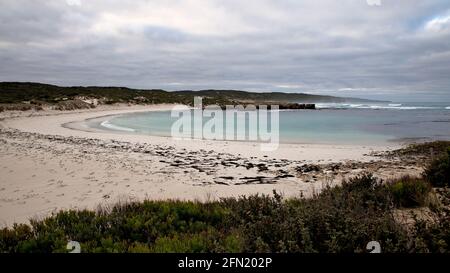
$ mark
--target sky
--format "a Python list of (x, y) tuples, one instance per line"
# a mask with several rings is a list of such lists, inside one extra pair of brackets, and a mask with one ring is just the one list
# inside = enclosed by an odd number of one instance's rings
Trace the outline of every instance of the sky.
[(262, 92), (277, 91), (375, 98), (391, 97), (401, 100), (450, 100), (450, 1), (446, 0), (256, 0), (132, 0), (0, 0), (0, 81), (32, 81), (68, 86), (124, 86), (136, 88), (161, 88), (166, 90), (235, 89)]

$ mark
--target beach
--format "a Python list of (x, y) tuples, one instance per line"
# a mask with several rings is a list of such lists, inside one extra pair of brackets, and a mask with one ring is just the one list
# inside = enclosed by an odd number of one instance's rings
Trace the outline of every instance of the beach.
[(366, 145), (322, 144), (281, 144), (277, 150), (272, 152), (262, 152), (258, 143), (204, 140), (177, 140), (167, 137), (141, 135), (97, 129), (86, 126), (86, 120), (103, 119), (109, 116), (137, 112), (171, 110), (174, 105), (131, 105), (99, 106), (95, 109), (68, 111), (45, 110), (41, 111), (0, 112), (0, 226), (10, 226), (14, 223), (27, 223), (31, 218), (40, 219), (62, 209), (94, 209), (99, 206), (118, 202), (135, 201), (146, 199), (172, 199), (205, 201), (225, 197), (258, 194), (271, 194), (274, 190), (286, 197), (312, 196), (325, 186), (338, 184), (345, 178), (352, 177), (364, 172), (373, 172), (379, 177), (386, 179), (408, 174), (420, 174), (422, 170), (421, 164), (413, 164), (396, 159), (378, 156), (383, 152), (401, 148), (400, 143)]

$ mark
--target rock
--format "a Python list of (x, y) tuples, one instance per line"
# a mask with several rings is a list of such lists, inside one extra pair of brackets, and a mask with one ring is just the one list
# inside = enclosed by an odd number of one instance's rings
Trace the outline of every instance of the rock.
[(250, 163), (248, 163), (245, 165), (246, 169), (250, 169), (255, 167), (255, 165), (254, 164), (249, 162)]
[(322, 169), (317, 165), (309, 164), (311, 165), (305, 164), (304, 165), (296, 167), (296, 171), (300, 173), (318, 172)]
[(229, 186), (230, 185), (224, 182), (218, 181), (214, 181), (216, 184)]
[(259, 164), (257, 164), (258, 170), (259, 172), (263, 171), (267, 171), (268, 169), (268, 168), (265, 164), (261, 163)]
[(282, 174), (284, 175), (279, 175), (275, 177), (276, 179), (287, 178), (294, 177), (294, 175), (286, 174)]
[(231, 176), (221, 176), (219, 178), (228, 180), (232, 180), (235, 178)]

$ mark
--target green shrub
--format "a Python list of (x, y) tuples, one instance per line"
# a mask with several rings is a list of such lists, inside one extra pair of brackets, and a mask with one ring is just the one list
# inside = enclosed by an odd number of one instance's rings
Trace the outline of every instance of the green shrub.
[(151, 250), (147, 244), (136, 242), (129, 247), (127, 252), (132, 253), (151, 253)]
[(211, 252), (214, 248), (214, 237), (219, 235), (214, 233), (202, 232), (203, 233), (188, 235), (176, 235), (172, 237), (159, 237), (155, 242), (152, 247), (152, 252), (161, 253), (200, 253)]
[(325, 189), (319, 194), (309, 199), (296, 199), (285, 201), (276, 193), (274, 197), (262, 196), (255, 196), (244, 198), (227, 200), (227, 206), (232, 209), (234, 218), (232, 222), (239, 225), (244, 243), (244, 251), (251, 252), (364, 252), (367, 242), (377, 240), (383, 244), (387, 251), (395, 252), (406, 249), (406, 233), (395, 221), (390, 211), (393, 208), (389, 191), (380, 182), (368, 174), (345, 182), (341, 186)]
[(441, 187), (450, 186), (450, 148), (448, 148), (447, 153), (439, 158), (432, 161), (426, 169), (424, 175), (431, 184), (436, 187)]
[[(32, 220), (30, 225), (16, 225), (11, 229), (7, 228), (0, 230), (0, 252), (68, 252), (65, 248), (68, 241), (73, 240), (80, 242), (83, 252), (125, 252), (129, 251), (140, 252), (155, 250), (156, 241), (161, 238), (182, 238), (182, 243), (186, 242), (187, 238), (192, 238), (207, 231), (213, 234), (221, 234), (218, 230), (222, 229), (228, 210), (216, 202), (203, 204), (198, 202), (166, 201), (145, 201), (141, 203), (135, 202), (131, 203), (119, 204), (108, 209), (103, 209), (96, 212), (84, 210), (80, 211), (62, 211), (41, 221)], [(225, 237), (216, 236), (220, 240), (217, 245), (225, 244)], [(196, 250), (195, 244), (189, 244)], [(200, 248), (203, 252), (206, 248)]]
[(413, 228), (413, 236), (398, 222), (393, 218), (395, 206), (415, 206), (423, 203), (423, 198), (430, 189), (428, 184), (419, 179), (404, 178), (386, 185), (370, 175), (364, 175), (343, 182), (340, 186), (326, 188), (309, 199), (301, 198), (285, 200), (275, 192), (273, 196), (261, 195), (227, 199), (205, 203), (185, 201), (148, 201), (127, 203), (96, 211), (62, 211), (41, 221), (31, 221), (31, 225), (18, 225), (0, 230), (0, 252), (22, 252), (26, 253), (39, 252), (67, 252), (66, 245), (70, 239), (80, 242), (82, 252), (139, 252), (275, 252), (340, 253), (365, 252), (367, 243), (374, 240), (380, 242), (383, 252), (450, 252), (450, 220), (443, 212), (440, 220), (434, 223), (423, 225), (419, 222)]
[(408, 208), (413, 207), (423, 206), (431, 190), (430, 184), (422, 179), (405, 176), (406, 177), (401, 178), (400, 180), (388, 183), (387, 186), (392, 195), (394, 203), (398, 207), (404, 207)]
[(410, 243), (410, 252), (421, 253), (450, 253), (450, 216), (443, 214), (434, 222), (417, 221), (414, 227), (413, 233), (411, 237), (413, 238)]

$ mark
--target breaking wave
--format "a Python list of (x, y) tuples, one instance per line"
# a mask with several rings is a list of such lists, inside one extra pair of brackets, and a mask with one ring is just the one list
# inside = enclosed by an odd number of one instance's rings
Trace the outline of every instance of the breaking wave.
[(431, 109), (450, 109), (450, 106), (445, 108), (441, 107), (431, 106), (406, 106), (402, 104), (394, 104), (396, 103), (388, 104), (360, 104), (340, 103), (318, 103), (317, 105), (316, 103), (316, 108), (321, 109), (372, 109), (376, 110), (381, 109), (406, 110), (415, 110), (424, 109), (422, 110)]
[(101, 127), (102, 126), (109, 129), (123, 131), (131, 132), (135, 132), (135, 130), (133, 129), (120, 126), (112, 124), (107, 120), (101, 123)]

